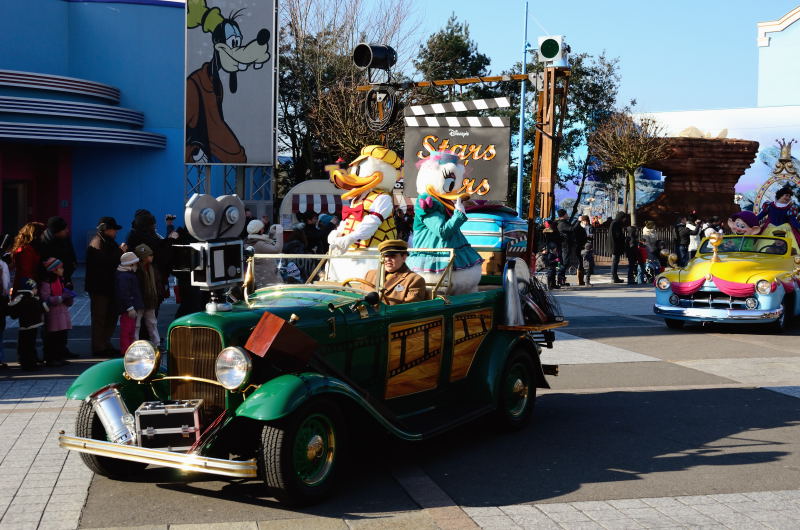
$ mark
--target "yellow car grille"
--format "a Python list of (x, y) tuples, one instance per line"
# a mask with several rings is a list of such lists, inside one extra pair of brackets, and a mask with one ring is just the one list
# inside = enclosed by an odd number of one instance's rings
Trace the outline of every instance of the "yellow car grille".
[[(169, 376), (192, 376), (216, 381), (215, 372), (215, 361), (222, 348), (221, 338), (218, 332), (211, 328), (201, 327), (177, 327), (172, 329), (169, 336)], [(203, 408), (204, 424), (212, 421), (225, 409), (225, 391), (222, 387), (208, 383), (197, 381), (170, 380), (170, 391), (171, 399), (177, 400), (188, 399), (203, 399)]]

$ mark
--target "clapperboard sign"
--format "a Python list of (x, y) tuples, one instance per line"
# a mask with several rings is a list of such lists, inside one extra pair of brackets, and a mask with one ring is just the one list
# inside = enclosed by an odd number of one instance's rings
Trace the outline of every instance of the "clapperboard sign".
[(509, 107), (510, 103), (507, 98), (492, 98), (439, 104), (411, 106), (405, 110), (405, 150), (404, 155), (405, 167), (404, 187), (406, 196), (416, 196), (416, 164), (425, 159), (433, 152), (444, 149), (452, 151), (463, 160), (466, 170), (459, 192), (470, 193), (474, 199), (495, 200), (505, 202), (507, 198), (509, 157), (510, 153), (510, 119), (503, 117), (448, 117), (441, 114)]

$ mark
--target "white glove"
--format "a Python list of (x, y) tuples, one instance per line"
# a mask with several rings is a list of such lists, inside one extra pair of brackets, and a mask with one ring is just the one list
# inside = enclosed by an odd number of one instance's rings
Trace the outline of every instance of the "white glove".
[(127, 315), (132, 319), (135, 319), (137, 315), (137, 313), (135, 309), (130, 309), (127, 311)]
[(462, 202), (461, 196), (459, 196), (456, 201), (454, 206), (455, 210), (459, 210), (462, 214), (466, 214), (465, 208)]
[(335, 237), (329, 242), (331, 247), (343, 252), (347, 250), (349, 246), (355, 242), (355, 239), (351, 233), (345, 236)]

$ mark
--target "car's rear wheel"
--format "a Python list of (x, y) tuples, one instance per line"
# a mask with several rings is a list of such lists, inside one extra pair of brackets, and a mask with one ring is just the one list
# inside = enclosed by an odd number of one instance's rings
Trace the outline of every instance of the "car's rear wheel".
[(308, 505), (322, 500), (331, 493), (341, 461), (346, 436), (344, 419), (339, 408), (330, 400), (320, 399), (308, 403), (282, 420), (264, 425), (261, 434), (261, 442), (258, 457), (259, 471), (267, 486), (272, 489), (279, 500), (292, 505)]
[[(79, 453), (86, 466), (96, 473), (111, 478), (125, 478), (141, 472), (148, 464), (83, 453)], [(79, 408), (75, 426), (76, 436), (98, 440), (107, 441), (106, 432), (92, 404), (84, 401)]]
[(536, 393), (534, 374), (534, 366), (530, 356), (527, 352), (518, 349), (513, 352), (508, 359), (500, 379), (499, 396), (499, 405), (495, 416), (501, 428), (512, 430), (520, 429), (530, 421), (535, 403)]
[(675, 319), (665, 318), (665, 322), (666, 326), (670, 329), (682, 329), (684, 326), (685, 322), (682, 320)]

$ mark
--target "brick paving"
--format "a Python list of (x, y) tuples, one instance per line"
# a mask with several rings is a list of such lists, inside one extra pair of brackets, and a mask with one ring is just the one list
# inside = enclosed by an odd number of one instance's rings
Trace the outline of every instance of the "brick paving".
[[(557, 503), (544, 503), (478, 507), (457, 505), (423, 470), (410, 467), (394, 472), (396, 479), (420, 507), (419, 511), (368, 516), (349, 514), (339, 518), (307, 516), (267, 521), (252, 521), (194, 525), (177, 524), (147, 527), (179, 530), (251, 529), (423, 529), (427, 528), (548, 529), (634, 529), (643, 528), (800, 529), (800, 490), (770, 491)], [(0, 379), (0, 529), (77, 529), (93, 475), (76, 454), (57, 447), (56, 438), (60, 429), (72, 434), (79, 404), (63, 397), (74, 376), (50, 376)], [(648, 361), (647, 356), (610, 347), (603, 347), (604, 362)], [(80, 296), (71, 310), (74, 326), (87, 326), (89, 322), (88, 297)], [(762, 387), (800, 399), (800, 387), (792, 385)], [(573, 355), (568, 362), (590, 362)], [(6, 350), (8, 358), (14, 355), (12, 343)], [(576, 346), (585, 339), (573, 338)], [(17, 324), (9, 320), (9, 329)]]

